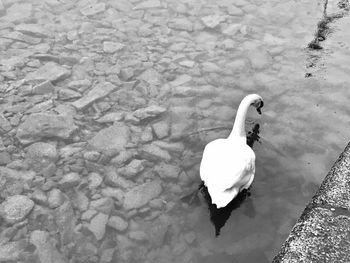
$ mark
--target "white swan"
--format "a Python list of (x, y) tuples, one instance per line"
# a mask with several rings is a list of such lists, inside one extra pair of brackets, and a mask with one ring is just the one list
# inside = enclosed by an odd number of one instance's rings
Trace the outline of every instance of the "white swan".
[(232, 200), (236, 197), (238, 193), (244, 189), (248, 189), (254, 179), (255, 167), (255, 153), (246, 143), (245, 121), (247, 112), (250, 105), (255, 106), (260, 115), (263, 104), (262, 97), (256, 94), (249, 94), (241, 102), (238, 108), (233, 128), (227, 139), (217, 139), (207, 144), (204, 150), (200, 167), (200, 176), (208, 190), (213, 204), (216, 204), (217, 208), (225, 207)]

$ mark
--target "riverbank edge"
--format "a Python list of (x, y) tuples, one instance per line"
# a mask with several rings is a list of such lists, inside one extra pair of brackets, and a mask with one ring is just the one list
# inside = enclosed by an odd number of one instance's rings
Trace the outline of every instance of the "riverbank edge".
[(303, 212), (291, 231), (289, 236), (282, 246), (279, 252), (271, 263), (330, 262), (350, 262), (350, 142), (340, 155), (325, 178), (320, 187)]

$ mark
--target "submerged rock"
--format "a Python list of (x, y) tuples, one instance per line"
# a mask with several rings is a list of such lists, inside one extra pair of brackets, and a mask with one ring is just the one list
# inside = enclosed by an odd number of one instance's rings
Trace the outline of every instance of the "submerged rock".
[(146, 0), (148, 1), (144, 1), (136, 5), (134, 8), (136, 10), (142, 9), (157, 8), (161, 7), (161, 4), (159, 0)]
[(124, 232), (128, 227), (128, 222), (124, 220), (124, 219), (118, 216), (113, 216), (109, 218), (108, 225), (109, 226), (113, 228), (119, 232)]
[(66, 174), (65, 174), (62, 179), (58, 182), (58, 184), (62, 189), (66, 189), (71, 188), (77, 186), (81, 182), (81, 178), (79, 174), (74, 172)]
[(155, 167), (155, 172), (162, 178), (169, 178), (176, 179), (180, 173), (181, 170), (180, 169), (178, 166), (167, 164), (163, 162), (162, 162)]
[(171, 156), (167, 151), (162, 149), (156, 145), (152, 143), (153, 144), (144, 145), (141, 149), (141, 155), (145, 157), (146, 159), (155, 160), (159, 160), (159, 159), (163, 160), (167, 162), (171, 160)]
[(66, 261), (56, 248), (56, 247), (48, 232), (39, 230), (36, 230), (31, 233), (30, 238), (30, 242), (35, 245), (39, 258), (39, 262), (37, 263), (65, 263)]
[(129, 142), (130, 138), (130, 131), (128, 127), (125, 125), (119, 123), (104, 129), (97, 133), (89, 142), (90, 145), (97, 150), (100, 151), (104, 152), (109, 151), (114, 151), (118, 152), (124, 149), (125, 145)]
[(5, 221), (11, 224), (21, 221), (30, 213), (34, 206), (34, 202), (26, 196), (22, 195), (13, 195), (15, 196), (8, 197), (0, 206), (0, 213), (1, 217), (3, 217)]
[(73, 102), (72, 105), (79, 110), (81, 110), (85, 108), (97, 100), (103, 98), (109, 94), (116, 89), (116, 86), (109, 82), (103, 82), (96, 85), (96, 86), (80, 99)]
[(102, 123), (115, 122), (120, 121), (124, 118), (125, 114), (124, 112), (110, 112), (100, 118), (96, 120), (97, 122)]
[(86, 6), (79, 11), (83, 14), (83, 15), (88, 16), (94, 15), (105, 11), (105, 3), (98, 3), (94, 4), (91, 4)]
[(32, 14), (33, 7), (31, 3), (14, 3), (14, 4), (10, 6), (7, 10), (6, 15), (4, 18), (4, 21), (15, 22), (23, 22), (30, 18)]
[(166, 108), (156, 105), (152, 105), (145, 108), (139, 109), (135, 111), (134, 110), (133, 116), (141, 120), (152, 117), (154, 117), (158, 116), (163, 113), (166, 112)]
[(118, 168), (118, 173), (119, 173), (127, 178), (132, 178), (136, 176), (139, 173), (144, 170), (143, 160), (132, 160), (129, 164), (119, 169)]
[(108, 221), (108, 215), (102, 213), (98, 213), (97, 215), (93, 217), (93, 218), (90, 222), (88, 229), (93, 233), (97, 240), (101, 240), (104, 237), (106, 229), (106, 225)]
[(27, 149), (26, 157), (28, 164), (34, 171), (38, 172), (47, 167), (58, 159), (58, 154), (55, 145), (47, 143), (39, 142), (30, 145)]
[(76, 235), (75, 231), (74, 231), (76, 224), (76, 220), (74, 212), (72, 205), (70, 201), (65, 201), (60, 207), (55, 210), (55, 222), (58, 226), (61, 244), (63, 246), (73, 242)]
[(153, 182), (148, 182), (133, 188), (127, 192), (126, 193), (124, 197), (124, 205), (123, 203), (124, 208), (128, 210), (132, 209), (139, 208), (145, 205), (151, 200), (159, 196), (162, 191), (162, 187), (160, 181), (151, 181)]
[(50, 36), (50, 33), (38, 24), (19, 24), (14, 28), (15, 30), (20, 32), (26, 34), (36, 37), (46, 37)]
[(53, 137), (63, 139), (69, 139), (74, 131), (76, 131), (78, 127), (74, 123), (72, 116), (63, 115), (59, 115), (44, 113), (35, 113), (37, 114), (32, 114), (26, 118), (26, 120), (19, 126), (17, 131), (16, 136), (22, 144), (27, 144), (47, 138), (51, 138)]
[(118, 51), (123, 49), (125, 46), (124, 44), (115, 42), (108, 41), (104, 41), (106, 42), (103, 42), (103, 51), (107, 53), (114, 53)]
[(201, 18), (202, 22), (204, 23), (206, 27), (211, 28), (213, 28), (217, 26), (222, 22), (226, 20), (226, 16), (221, 15), (217, 14), (215, 15), (209, 15)]
[(35, 71), (27, 74), (25, 78), (26, 81), (46, 81), (48, 80), (54, 82), (60, 81), (65, 79), (71, 75), (71, 70), (68, 69), (57, 64), (53, 62), (48, 62)]
[(20, 258), (20, 256), (23, 251), (25, 247), (22, 241), (12, 241), (14, 242), (9, 242), (4, 244), (0, 244), (0, 262), (18, 262)]
[[(8, 196), (12, 195), (21, 194), (24, 188), (29, 188), (31, 183), (33, 180), (35, 176), (35, 172), (31, 171), (20, 171), (8, 168), (2, 167), (0, 167), (0, 195), (2, 198), (6, 198)], [(29, 167), (24, 167), (24, 164), (22, 167), (27, 169)]]

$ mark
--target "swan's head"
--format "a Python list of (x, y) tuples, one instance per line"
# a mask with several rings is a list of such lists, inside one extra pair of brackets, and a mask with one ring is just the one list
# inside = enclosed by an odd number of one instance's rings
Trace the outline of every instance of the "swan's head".
[(247, 96), (247, 98), (248, 96), (251, 102), (251, 105), (255, 107), (258, 113), (261, 114), (261, 109), (264, 105), (264, 104), (263, 100), (261, 96), (257, 94), (251, 94)]

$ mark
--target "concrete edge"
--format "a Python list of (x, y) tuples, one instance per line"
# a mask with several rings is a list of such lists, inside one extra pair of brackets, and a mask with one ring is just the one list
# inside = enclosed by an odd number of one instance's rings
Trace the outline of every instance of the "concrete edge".
[(325, 178), (318, 190), (305, 209), (293, 228), (289, 236), (282, 246), (279, 252), (272, 261), (274, 263), (282, 263), (319, 262), (350, 262), (350, 142), (340, 155)]

